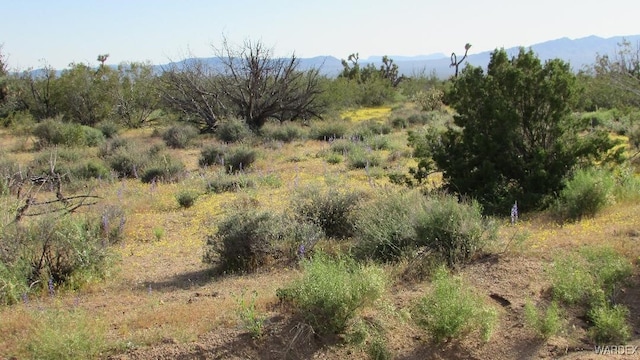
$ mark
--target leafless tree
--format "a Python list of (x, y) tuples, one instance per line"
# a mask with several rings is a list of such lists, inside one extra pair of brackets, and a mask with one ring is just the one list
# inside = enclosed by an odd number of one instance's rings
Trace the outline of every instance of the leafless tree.
[(268, 119), (273, 118), (282, 121), (321, 116), (323, 108), (317, 98), (321, 91), (319, 84), (320, 76), (319, 69), (299, 70), (299, 58), (294, 55), (288, 58), (274, 58), (271, 50), (262, 43), (247, 41), (240, 47), (234, 47), (225, 39), (221, 48), (214, 48), (217, 58), (215, 63), (199, 60), (187, 60), (173, 65), (167, 69), (161, 77), (163, 98), (172, 108), (185, 114), (188, 119), (205, 124), (205, 130), (215, 131), (218, 119), (228, 116), (236, 116), (244, 120), (252, 129), (259, 129)]

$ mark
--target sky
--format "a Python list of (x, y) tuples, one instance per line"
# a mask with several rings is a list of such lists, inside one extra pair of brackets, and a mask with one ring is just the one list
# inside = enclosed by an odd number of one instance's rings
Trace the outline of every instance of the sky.
[(564, 37), (575, 39), (593, 35), (608, 37), (640, 34), (640, 24), (637, 19), (640, 8), (640, 0), (527, 0), (460, 0), (456, 1), (408, 0), (173, 0), (0, 0), (0, 37), (1, 51), (10, 69), (19, 71), (48, 65), (56, 69), (64, 69), (72, 63), (97, 64), (98, 54), (110, 54), (106, 64), (118, 64), (122, 62), (146, 62), (162, 64), (190, 57), (213, 57), (225, 37), (230, 45), (240, 46), (246, 41), (259, 41), (272, 50), (274, 56), (289, 56), (293, 54), (302, 58), (330, 55), (344, 60), (352, 53), (359, 53), (361, 60), (370, 56), (411, 56), (438, 53), (463, 53), (465, 43), (472, 43), (470, 54), (517, 46), (527, 46)]

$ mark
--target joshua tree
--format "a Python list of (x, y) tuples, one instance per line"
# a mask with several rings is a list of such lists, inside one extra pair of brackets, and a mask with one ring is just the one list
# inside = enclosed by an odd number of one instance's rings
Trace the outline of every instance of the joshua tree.
[(470, 50), (471, 44), (469, 43), (468, 42), (465, 46), (465, 51), (464, 55), (460, 61), (457, 61), (457, 57), (454, 51), (451, 56), (451, 63), (450, 67), (455, 67), (455, 77), (457, 77), (459, 72), (459, 65), (466, 59), (469, 48)]

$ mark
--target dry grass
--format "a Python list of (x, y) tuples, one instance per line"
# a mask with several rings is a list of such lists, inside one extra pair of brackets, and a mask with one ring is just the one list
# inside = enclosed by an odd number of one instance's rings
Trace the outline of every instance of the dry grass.
[[(234, 332), (239, 327), (236, 298), (245, 291), (257, 291), (257, 309), (271, 317), (280, 315), (275, 291), (300, 275), (297, 269), (271, 269), (249, 276), (213, 277), (208, 266), (202, 263), (204, 236), (215, 231), (216, 223), (235, 200), (248, 197), (256, 199), (261, 206), (278, 211), (287, 209), (290, 195), (309, 184), (371, 190), (390, 185), (386, 176), (374, 177), (365, 170), (349, 170), (344, 163), (330, 165), (319, 155), (330, 146), (321, 141), (294, 142), (262, 148), (251, 174), (255, 176), (276, 175), (282, 186), (276, 187), (260, 184), (255, 188), (239, 192), (216, 194), (205, 193), (205, 181), (203, 175), (216, 169), (198, 169), (199, 148), (169, 151), (185, 163), (189, 176), (178, 184), (143, 184), (138, 179), (96, 183), (93, 193), (103, 198), (102, 205), (118, 205), (126, 210), (127, 218), (125, 240), (116, 246), (119, 257), (116, 273), (104, 282), (78, 292), (59, 294), (54, 298), (44, 295), (26, 303), (0, 309), (0, 358), (14, 356), (25, 359), (30, 356), (25, 346), (38, 328), (37, 316), (40, 310), (79, 308), (109, 325), (105, 340), (111, 351), (118, 353), (145, 346), (172, 345), (194, 342), (206, 334)], [(540, 215), (530, 215), (516, 225), (503, 224), (499, 241), (494, 250), (509, 259), (535, 259), (523, 261), (534, 269), (537, 259), (547, 259), (559, 251), (566, 251), (584, 245), (610, 245), (633, 260), (639, 260), (640, 204), (629, 203), (609, 208), (595, 218), (561, 226)], [(410, 354), (404, 358), (420, 358), (422, 344), (411, 337), (416, 330), (408, 321), (403, 310), (427, 287), (423, 281), (408, 281), (402, 274), (411, 264), (401, 264), (388, 270), (393, 277), (393, 291), (377, 309), (368, 310), (364, 317), (387, 323), (387, 341), (395, 346), (396, 353)], [(0, 138), (12, 159), (26, 162), (34, 155), (20, 146), (29, 140), (14, 136), (2, 130)], [(341, 116), (355, 122), (388, 117), (392, 109), (386, 107), (346, 112)], [(181, 209), (174, 196), (181, 189), (192, 189), (202, 194), (191, 208)], [(123, 133), (123, 137), (153, 141), (151, 129), (139, 129)], [(406, 132), (397, 132), (390, 135), (397, 147), (406, 148)], [(403, 157), (394, 161), (388, 168), (405, 169), (415, 161)], [(329, 358), (347, 355), (341, 348), (330, 348), (324, 352)], [(479, 347), (470, 344), (475, 354), (485, 357)], [(364, 350), (357, 348), (351, 355), (365, 357)], [(159, 240), (153, 232), (159, 228), (164, 231)], [(325, 244), (327, 248), (345, 246), (340, 244)], [(514, 303), (524, 303), (524, 294), (522, 299), (512, 299)], [(389, 156), (389, 151), (381, 153), (385, 159)], [(511, 267), (519, 265), (515, 260)]]

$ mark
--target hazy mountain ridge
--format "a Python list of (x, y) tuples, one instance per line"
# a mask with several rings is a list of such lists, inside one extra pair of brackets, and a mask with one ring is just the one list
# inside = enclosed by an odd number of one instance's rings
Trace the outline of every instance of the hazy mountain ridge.
[[(583, 38), (573, 39), (565, 37), (536, 44), (521, 46), (527, 49), (531, 48), (538, 56), (543, 61), (555, 58), (559, 58), (570, 63), (573, 70), (577, 71), (586, 66), (594, 64), (598, 54), (614, 55), (617, 47), (624, 39), (630, 41), (633, 45), (640, 44), (640, 35), (631, 35), (603, 38), (594, 35)], [(451, 62), (449, 55), (441, 53), (412, 56), (388, 55), (398, 65), (400, 73), (407, 76), (422, 74), (429, 75), (434, 72), (439, 78), (446, 78), (452, 75), (454, 71), (450, 66)], [(341, 60), (333, 56), (318, 56), (310, 58), (300, 58), (300, 69), (320, 68), (321, 72), (328, 76), (337, 76), (343, 69)], [(461, 70), (466, 63), (476, 66), (487, 67), (492, 50), (469, 55), (461, 66)], [(160, 72), (174, 64), (179, 67), (183, 64), (199, 60), (216, 67), (221, 65), (218, 57), (187, 59), (178, 62), (156, 66), (156, 70)], [(362, 65), (372, 63), (379, 67), (381, 63), (382, 55), (378, 56), (371, 56), (365, 59), (359, 59)], [(510, 56), (516, 56), (521, 47), (513, 47), (505, 49)], [(462, 55), (457, 53), (459, 60)]]

